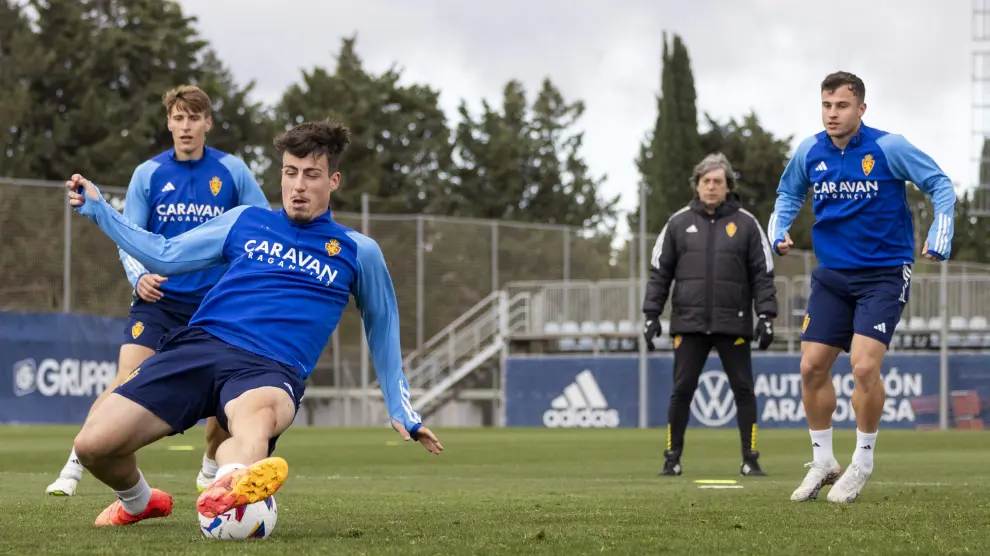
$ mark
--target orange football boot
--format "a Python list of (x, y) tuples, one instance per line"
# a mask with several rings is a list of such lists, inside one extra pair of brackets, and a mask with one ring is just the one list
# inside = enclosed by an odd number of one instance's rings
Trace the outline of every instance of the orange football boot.
[(215, 480), (213, 484), (202, 492), (197, 501), (197, 510), (205, 517), (211, 518), (235, 508), (264, 500), (275, 493), (287, 478), (288, 464), (282, 457), (270, 457), (243, 468), (237, 469)]
[(115, 501), (98, 516), (95, 522), (96, 527), (129, 525), (146, 519), (164, 517), (171, 515), (173, 504), (173, 499), (171, 495), (158, 489), (152, 489), (151, 497), (145, 510), (139, 514), (133, 515), (125, 511), (120, 500)]

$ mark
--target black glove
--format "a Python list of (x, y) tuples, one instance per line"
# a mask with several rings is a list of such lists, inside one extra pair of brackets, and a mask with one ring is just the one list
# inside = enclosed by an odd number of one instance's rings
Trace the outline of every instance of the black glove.
[(646, 341), (646, 346), (649, 351), (653, 351), (654, 347), (652, 341), (655, 338), (660, 336), (662, 332), (662, 326), (658, 315), (647, 315), (647, 319), (644, 328), (644, 337)]
[(760, 315), (754, 333), (755, 338), (758, 343), (758, 348), (761, 352), (767, 350), (773, 342), (774, 336), (772, 321), (765, 315)]

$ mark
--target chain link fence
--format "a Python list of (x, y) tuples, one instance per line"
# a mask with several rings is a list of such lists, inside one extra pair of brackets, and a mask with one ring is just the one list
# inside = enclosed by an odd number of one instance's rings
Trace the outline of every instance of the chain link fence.
[[(336, 220), (375, 239), (383, 250), (395, 287), (399, 306), (402, 343), (406, 353), (417, 348), (489, 293), (510, 283), (537, 280), (574, 280), (639, 279), (638, 238), (630, 233), (622, 237), (597, 237), (572, 227), (419, 215), (376, 214), (366, 209), (365, 213), (333, 213)], [(62, 183), (32, 180), (0, 179), (0, 310), (28, 312), (73, 312), (126, 318), (132, 293), (113, 242), (88, 221), (68, 208)], [(314, 384), (359, 387), (363, 329), (353, 303), (345, 311), (332, 342), (327, 347), (313, 376)], [(811, 252), (796, 252), (788, 257), (775, 259), (777, 277), (806, 276), (816, 264)], [(113, 207), (122, 211), (125, 189), (100, 185)], [(952, 263), (951, 274), (987, 273), (986, 266)], [(915, 273), (938, 273), (938, 265), (919, 261)], [(656, 237), (647, 237), (647, 257)]]

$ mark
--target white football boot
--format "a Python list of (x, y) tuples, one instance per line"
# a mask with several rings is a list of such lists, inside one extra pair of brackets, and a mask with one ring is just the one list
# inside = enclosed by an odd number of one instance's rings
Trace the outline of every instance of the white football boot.
[(196, 480), (196, 484), (198, 492), (202, 492), (207, 488), (211, 486), (216, 479), (215, 475), (213, 476), (207, 476), (201, 469), (198, 474)]
[(814, 462), (809, 462), (804, 466), (811, 468), (799, 486), (792, 494), (790, 499), (791, 501), (802, 502), (816, 499), (821, 489), (826, 486), (835, 483), (839, 478), (842, 469), (836, 461), (833, 466), (826, 466), (818, 464)]
[(828, 501), (834, 503), (851, 503), (858, 497), (868, 481), (872, 473), (866, 473), (857, 463), (852, 463), (841, 477), (830, 490), (827, 497)]
[(48, 486), (46, 490), (46, 494), (54, 496), (73, 496), (79, 483), (78, 479), (63, 477), (61, 476)]

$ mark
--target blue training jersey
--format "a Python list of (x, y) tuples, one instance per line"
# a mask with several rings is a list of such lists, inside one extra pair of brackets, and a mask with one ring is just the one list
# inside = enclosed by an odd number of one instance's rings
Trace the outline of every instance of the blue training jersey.
[(812, 229), (814, 251), (820, 267), (836, 269), (882, 268), (914, 263), (915, 255), (913, 218), (907, 201), (906, 180), (914, 183), (930, 198), (935, 210), (934, 221), (927, 235), (929, 253), (943, 259), (949, 258), (954, 227), (954, 208), (956, 197), (952, 183), (933, 160), (901, 136), (862, 125), (845, 149), (835, 147), (825, 130), (802, 141), (784, 171), (779, 184), (775, 209), (768, 223), (768, 234), (775, 251), (798, 214), (810, 188), (814, 193), (813, 205), (816, 221)]
[[(206, 146), (202, 159), (183, 161), (176, 160), (174, 148), (164, 152), (141, 164), (135, 169), (127, 191), (124, 214), (127, 219), (150, 232), (169, 238), (177, 236), (239, 205), (248, 205), (270, 208), (260, 187), (245, 163), (237, 157)], [(218, 266), (194, 273), (173, 276), (164, 273), (168, 280), (160, 286), (165, 297), (184, 303), (198, 304), (226, 271), (226, 267)], [(132, 287), (136, 287), (138, 279), (149, 270), (123, 250), (119, 249), (120, 258)]]
[(142, 230), (110, 207), (102, 197), (99, 202), (88, 199), (77, 210), (97, 223), (104, 232), (148, 269), (168, 277), (229, 264), (229, 269), (205, 298), (189, 324), (203, 329), (231, 345), (294, 367), (304, 381), (311, 373), (352, 295), (361, 314), (374, 368), (390, 415), (410, 430), (422, 420), (411, 407), (408, 385), (402, 367), (398, 309), (393, 286), (381, 249), (375, 241), (334, 221), (329, 212), (303, 225), (291, 222), (284, 211), (238, 206), (177, 237), (169, 238)]

